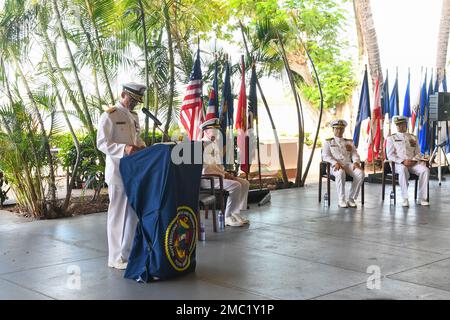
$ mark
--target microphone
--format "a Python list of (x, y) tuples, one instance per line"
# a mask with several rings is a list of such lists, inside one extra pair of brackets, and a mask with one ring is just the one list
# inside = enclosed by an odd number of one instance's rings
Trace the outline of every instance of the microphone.
[(142, 108), (142, 112), (147, 116), (153, 120), (158, 126), (162, 125), (162, 124), (150, 111), (146, 108)]

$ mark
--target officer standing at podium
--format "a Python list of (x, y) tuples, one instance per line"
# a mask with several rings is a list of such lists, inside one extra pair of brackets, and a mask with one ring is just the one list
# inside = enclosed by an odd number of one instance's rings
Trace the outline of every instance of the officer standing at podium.
[(402, 206), (407, 208), (409, 205), (408, 194), (408, 180), (411, 172), (419, 177), (418, 183), (420, 204), (424, 206), (430, 205), (427, 199), (428, 189), (428, 184), (430, 172), (429, 168), (425, 164), (426, 159), (421, 156), (419, 144), (416, 136), (407, 132), (407, 124), (408, 118), (404, 116), (394, 116), (392, 120), (397, 127), (397, 132), (388, 137), (386, 144), (386, 149), (387, 159), (395, 162), (395, 170), (398, 175), (398, 180), (401, 190), (403, 199)]
[(123, 84), (123, 88), (120, 101), (115, 105), (106, 110), (100, 117), (99, 122), (97, 136), (97, 148), (106, 155), (105, 181), (108, 185), (108, 191), (110, 203), (108, 209), (107, 231), (108, 243), (108, 266), (117, 269), (126, 269), (138, 219), (127, 198), (119, 169), (120, 159), (144, 148), (146, 143), (140, 138), (140, 128), (138, 114), (133, 110), (139, 103), (143, 102), (143, 96), (146, 90), (146, 86), (131, 82)]
[[(338, 206), (344, 208), (348, 207), (357, 208), (355, 201), (358, 196), (361, 186), (364, 180), (364, 174), (360, 164), (360, 158), (354, 145), (352, 139), (347, 139), (343, 138), (343, 135), (347, 122), (341, 119), (332, 121), (331, 124), (335, 136), (326, 140), (323, 147), (323, 160), (330, 163), (332, 167), (330, 172), (335, 178), (337, 192), (339, 201)], [(347, 202), (345, 198), (345, 187), (346, 175), (350, 175), (353, 179), (353, 181)]]

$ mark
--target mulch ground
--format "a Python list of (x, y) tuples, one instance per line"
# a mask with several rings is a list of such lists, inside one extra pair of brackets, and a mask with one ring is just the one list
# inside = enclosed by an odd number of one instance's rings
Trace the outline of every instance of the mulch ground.
[[(89, 196), (81, 197), (76, 197), (72, 198), (69, 205), (68, 212), (69, 216), (76, 216), (89, 214), (101, 212), (107, 212), (109, 203), (109, 198), (107, 194), (102, 194), (93, 202)], [(30, 214), (22, 211), (17, 205), (12, 205), (6, 206), (0, 209), (12, 212), (20, 216), (28, 218), (33, 218)]]

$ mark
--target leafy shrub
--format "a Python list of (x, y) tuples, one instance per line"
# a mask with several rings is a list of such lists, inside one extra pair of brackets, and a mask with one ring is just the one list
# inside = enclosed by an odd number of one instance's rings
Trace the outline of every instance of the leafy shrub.
[[(77, 136), (80, 146), (80, 164), (76, 174), (75, 187), (78, 188), (97, 188), (99, 184), (104, 182), (104, 166), (99, 161), (90, 136), (85, 134), (80, 134)], [(59, 136), (54, 142), (59, 149), (60, 149), (57, 156), (60, 162), (60, 163), (67, 173), (71, 174), (77, 158), (77, 153), (71, 134), (67, 133)]]

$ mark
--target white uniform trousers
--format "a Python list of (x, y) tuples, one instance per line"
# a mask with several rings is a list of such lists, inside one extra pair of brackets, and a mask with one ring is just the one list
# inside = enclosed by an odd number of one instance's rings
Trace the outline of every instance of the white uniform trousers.
[(131, 251), (131, 247), (133, 243), (136, 228), (138, 221), (137, 215), (130, 205), (123, 186), (112, 184), (108, 186), (109, 201), (107, 226), (108, 248), (109, 253), (108, 258), (108, 263), (114, 265), (121, 262), (127, 262)]
[(419, 177), (418, 186), (418, 195), (419, 199), (426, 199), (428, 192), (428, 184), (430, 172), (429, 168), (424, 164), (418, 163), (413, 166), (409, 168), (401, 164), (395, 163), (395, 170), (398, 175), (398, 180), (401, 190), (403, 199), (408, 199), (408, 181), (411, 172)]
[[(225, 212), (225, 217), (230, 217), (234, 213), (238, 213), (242, 210), (246, 210), (247, 208), (248, 192), (250, 184), (247, 180), (236, 177), (235, 176), (235, 180), (223, 179), (223, 187), (229, 194), (227, 200)], [(209, 181), (202, 181), (202, 187), (207, 188), (211, 187)], [(214, 179), (215, 181), (215, 188), (220, 188), (219, 179)]]
[(359, 194), (361, 186), (364, 180), (364, 174), (363, 170), (357, 168), (357, 169), (353, 170), (353, 162), (348, 164), (344, 165), (344, 170), (340, 169), (336, 172), (331, 166), (330, 172), (335, 178), (337, 193), (340, 200), (345, 200), (345, 188), (346, 174), (350, 175), (353, 179), (349, 195), (349, 199), (356, 200)]

